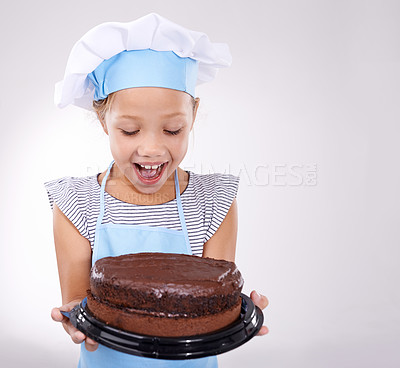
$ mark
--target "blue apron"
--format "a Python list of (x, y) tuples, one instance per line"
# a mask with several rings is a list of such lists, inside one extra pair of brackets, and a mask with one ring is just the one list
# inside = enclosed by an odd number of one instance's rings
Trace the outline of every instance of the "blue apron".
[[(177, 170), (175, 170), (175, 186), (177, 203), (181, 226), (182, 230), (174, 230), (162, 227), (156, 227), (136, 225), (112, 224), (102, 224), (105, 206), (104, 201), (105, 185), (114, 161), (112, 161), (102, 182), (100, 193), (100, 213), (96, 224), (94, 245), (92, 259), (92, 266), (98, 259), (109, 256), (118, 256), (124, 254), (144, 252), (158, 252), (188, 254), (192, 254), (181, 201)], [(114, 367), (123, 368), (179, 368), (218, 368), (216, 356), (186, 360), (166, 360), (147, 358), (122, 353), (99, 344), (96, 351), (90, 352), (85, 349), (85, 343), (82, 342), (80, 360), (77, 368), (110, 368)]]

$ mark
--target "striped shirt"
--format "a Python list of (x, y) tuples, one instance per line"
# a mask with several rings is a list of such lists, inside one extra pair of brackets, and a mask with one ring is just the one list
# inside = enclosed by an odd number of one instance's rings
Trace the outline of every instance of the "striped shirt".
[[(237, 194), (239, 182), (239, 177), (234, 175), (217, 173), (211, 174), (197, 174), (187, 170), (189, 177), (188, 185), (181, 195), (181, 199), (190, 243), (194, 255), (202, 256), (204, 242), (208, 241), (220, 226)], [(51, 209), (56, 204), (77, 229), (82, 236), (89, 240), (92, 250), (94, 243), (96, 222), (100, 211), (100, 186), (97, 179), (98, 175), (83, 177), (65, 177), (44, 183), (49, 198)], [(105, 192), (105, 212), (102, 224), (110, 223), (162, 227), (177, 230), (182, 230), (180, 222), (176, 198), (163, 204), (151, 205), (138, 205), (125, 202), (118, 199)]]

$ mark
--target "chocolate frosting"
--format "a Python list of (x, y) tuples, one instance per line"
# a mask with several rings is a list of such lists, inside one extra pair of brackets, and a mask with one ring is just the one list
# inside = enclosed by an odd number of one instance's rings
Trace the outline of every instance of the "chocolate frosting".
[(166, 313), (187, 313), (189, 308), (196, 315), (218, 313), (237, 304), (243, 284), (243, 279), (234, 262), (181, 254), (161, 253), (137, 253), (113, 257), (106, 257), (98, 260), (92, 268), (90, 281), (91, 293), (95, 299), (120, 307), (142, 309), (153, 311), (162, 311)]
[(216, 287), (237, 289), (242, 287), (243, 280), (239, 271), (233, 262), (180, 254), (162, 253), (138, 253), (112, 257), (106, 257), (97, 261), (91, 271), (91, 278), (94, 283), (112, 281), (114, 285), (124, 288), (145, 289), (153, 289), (154, 294), (162, 293), (185, 295), (199, 295), (208, 294), (207, 288), (212, 288), (214, 292)]

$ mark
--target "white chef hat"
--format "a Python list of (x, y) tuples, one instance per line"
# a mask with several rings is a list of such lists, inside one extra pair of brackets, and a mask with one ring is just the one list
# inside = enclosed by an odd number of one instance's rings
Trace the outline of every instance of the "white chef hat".
[(152, 86), (170, 88), (187, 92), (194, 97), (196, 85), (213, 80), (217, 73), (218, 68), (230, 66), (232, 60), (228, 45), (223, 43), (212, 43), (205, 33), (189, 30), (162, 17), (156, 13), (152, 13), (133, 21), (125, 23), (117, 22), (109, 22), (103, 23), (89, 30), (73, 47), (68, 59), (64, 79), (55, 85), (55, 94), (54, 99), (56, 106), (62, 108), (70, 104), (91, 110), (93, 100), (99, 100), (105, 98), (108, 94), (126, 88)]

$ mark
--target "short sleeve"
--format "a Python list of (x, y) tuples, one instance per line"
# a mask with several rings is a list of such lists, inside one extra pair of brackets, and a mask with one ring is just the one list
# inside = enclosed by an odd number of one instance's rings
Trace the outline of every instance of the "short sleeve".
[(210, 200), (212, 208), (209, 226), (206, 232), (204, 243), (206, 242), (213, 236), (225, 218), (238, 192), (239, 182), (240, 178), (231, 174), (214, 174), (215, 181), (212, 184)]
[(66, 177), (43, 183), (47, 191), (51, 209), (53, 209), (55, 203), (76, 228), (83, 237), (89, 239), (86, 211), (87, 205), (85, 198), (88, 198), (85, 195), (84, 190), (78, 180), (72, 177)]

